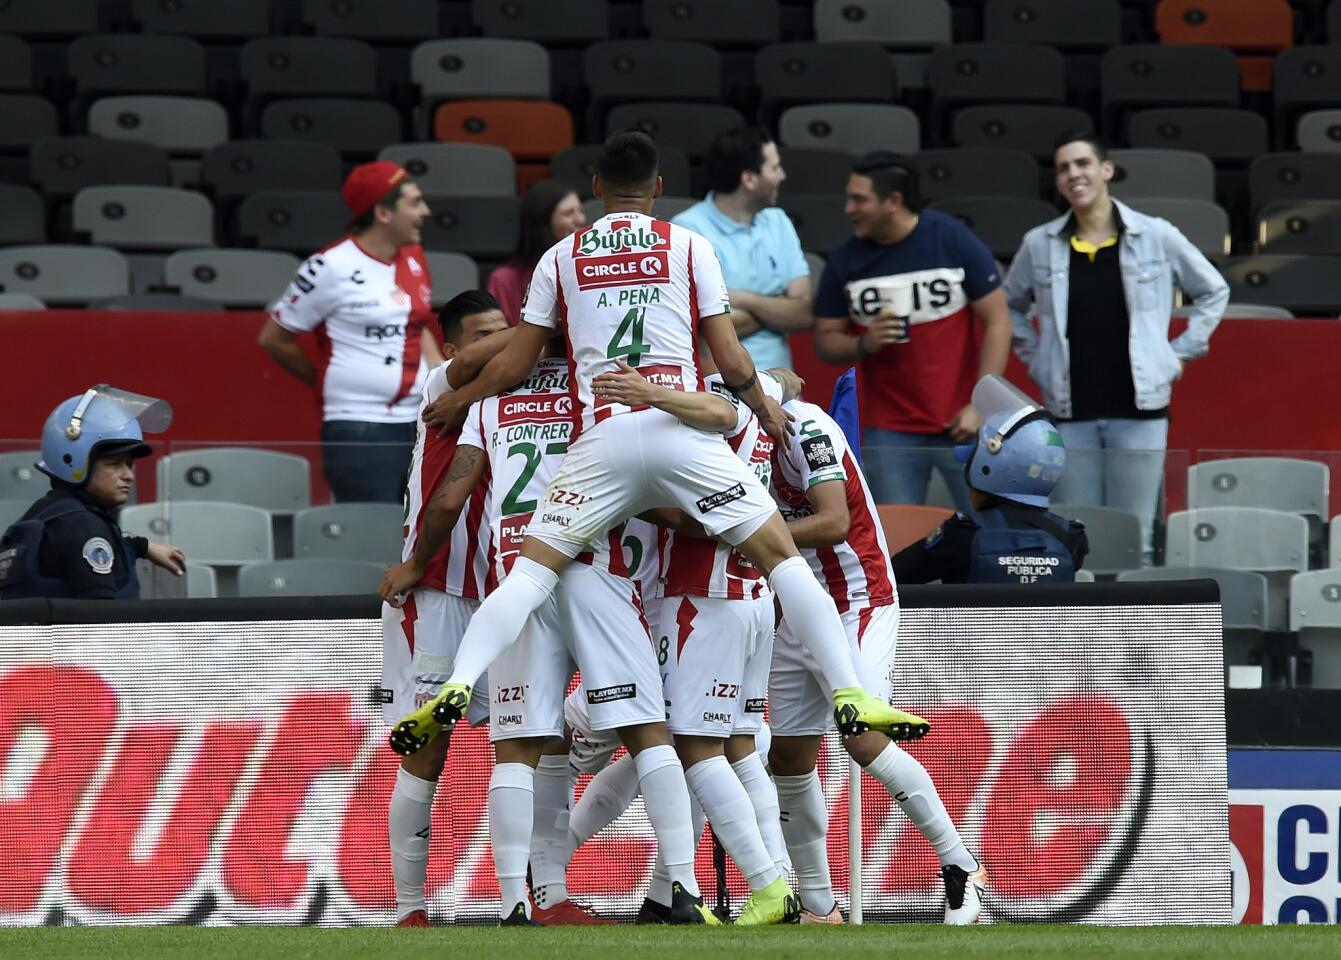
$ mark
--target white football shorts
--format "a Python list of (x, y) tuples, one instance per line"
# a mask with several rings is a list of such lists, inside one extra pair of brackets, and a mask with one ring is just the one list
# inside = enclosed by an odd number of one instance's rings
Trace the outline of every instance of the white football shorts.
[[(437, 695), (452, 671), (459, 642), (480, 602), (432, 589), (418, 588), (407, 594), (404, 605), (398, 609), (384, 603), (382, 609), (384, 651), (380, 694), (385, 722), (392, 727), (408, 713)], [(466, 719), (473, 727), (488, 720), (487, 697), (473, 695)], [(475, 688), (482, 692), (489, 690), (487, 673)]]

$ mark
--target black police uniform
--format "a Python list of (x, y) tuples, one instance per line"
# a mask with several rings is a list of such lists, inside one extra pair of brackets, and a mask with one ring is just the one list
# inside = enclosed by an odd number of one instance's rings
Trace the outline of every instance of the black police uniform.
[(979, 510), (981, 522), (957, 513), (926, 538), (900, 551), (891, 560), (897, 582), (926, 583), (939, 580), (945, 583), (1022, 583), (1073, 582), (1088, 552), (1088, 539), (1082, 522), (1067, 520), (1038, 507), (1029, 506), (991, 496)]
[(80, 488), (62, 483), (38, 501), (0, 537), (0, 601), (33, 597), (80, 599), (138, 599), (139, 583), (135, 568), (135, 559), (147, 556), (149, 543), (145, 537), (127, 537), (120, 531), (113, 513)]

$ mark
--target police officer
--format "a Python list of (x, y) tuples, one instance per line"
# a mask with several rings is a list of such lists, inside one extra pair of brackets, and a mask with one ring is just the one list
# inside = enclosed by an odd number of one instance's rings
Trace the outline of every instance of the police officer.
[(103, 383), (65, 401), (53, 410), (44, 425), (38, 469), (51, 478), (51, 491), (31, 506), (0, 538), (0, 600), (36, 597), (96, 599), (138, 599), (140, 589), (134, 561), (143, 557), (179, 576), (185, 574), (186, 556), (180, 548), (122, 534), (116, 522), (116, 511), (128, 501), (133, 477), (133, 461), (152, 452), (143, 439), (143, 431), (160, 432), (171, 422), (172, 411), (167, 402), (119, 390)]
[(892, 560), (898, 582), (923, 583), (939, 580), (946, 583), (1028, 583), (1073, 582), (1089, 549), (1084, 524), (1049, 513), (1050, 495), (1066, 467), (1066, 451), (1060, 435), (1046, 411), (1003, 379), (993, 375), (982, 378), (974, 389), (972, 403), (984, 420), (975, 444), (955, 447), (956, 458), (965, 464), (965, 475), (978, 520), (957, 513), (923, 540), (899, 552)]

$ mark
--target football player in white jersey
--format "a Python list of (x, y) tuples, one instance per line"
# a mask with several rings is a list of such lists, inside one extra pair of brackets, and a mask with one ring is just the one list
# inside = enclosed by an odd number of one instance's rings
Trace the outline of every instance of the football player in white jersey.
[[(695, 357), (696, 334), (703, 335), (730, 391), (747, 403), (771, 437), (786, 437), (788, 417), (765, 395), (748, 355), (736, 338), (721, 273), (710, 243), (691, 232), (649, 216), (661, 188), (655, 144), (644, 133), (626, 132), (613, 135), (602, 149), (592, 190), (603, 199), (606, 213), (591, 226), (556, 244), (538, 263), (514, 337), (471, 386), (439, 407), (442, 415), (460, 414), (460, 404), (514, 385), (524, 379), (556, 328), (566, 336), (574, 383), (574, 439), (530, 526), (512, 573), (473, 617), (450, 680), (435, 702), (407, 716), (400, 729), (407, 742), (425, 743), (464, 714), (476, 679), (520, 635), (528, 617), (544, 603), (572, 558), (631, 516), (656, 507), (679, 507), (713, 535), (735, 546), (765, 574), (792, 626), (824, 669), (840, 728), (849, 735), (876, 728), (902, 738), (926, 732), (926, 721), (895, 709), (861, 688), (836, 609), (796, 549), (781, 515), (753, 475), (718, 436), (687, 426), (666, 411), (605, 401), (595, 395), (591, 381), (623, 359), (654, 382), (688, 393), (700, 389)], [(667, 763), (680, 764), (669, 746)]]
[[(867, 688), (889, 698), (899, 616), (897, 590), (886, 544), (872, 496), (837, 424), (818, 406), (797, 399), (784, 406), (798, 424), (797, 432), (773, 451), (773, 492), (797, 543), (835, 601), (847, 631), (852, 661)], [(774, 736), (770, 754), (788, 849), (797, 873), (805, 923), (842, 923), (832, 891), (827, 858), (828, 815), (816, 768), (821, 737), (829, 725), (828, 697), (817, 661), (806, 652), (785, 614), (777, 633), (769, 685), (770, 721)], [(888, 791), (935, 850), (941, 862), (946, 895), (944, 918), (947, 924), (972, 924), (979, 915), (987, 873), (968, 852), (923, 765), (881, 732), (871, 731), (843, 740), (847, 752)]]

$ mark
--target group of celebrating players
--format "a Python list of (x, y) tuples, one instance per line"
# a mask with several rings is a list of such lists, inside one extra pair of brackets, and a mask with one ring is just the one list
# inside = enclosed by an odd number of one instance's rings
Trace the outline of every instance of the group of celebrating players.
[[(409, 482), (404, 557), (384, 578), (384, 704), (393, 748), (404, 757), (390, 803), (389, 829), (399, 926), (428, 926), (424, 894), (432, 802), (455, 722), (487, 723), (496, 754), (487, 800), (502, 924), (604, 923), (568, 899), (564, 872), (577, 846), (616, 818), (641, 792), (657, 842), (657, 863), (639, 921), (716, 924), (694, 880), (694, 852), (706, 818), (752, 890), (736, 924), (841, 923), (826, 858), (828, 814), (816, 767), (822, 734), (834, 723), (849, 754), (889, 792), (940, 857), (947, 924), (973, 923), (980, 913), (987, 872), (968, 852), (924, 767), (895, 742), (927, 734), (928, 722), (889, 705), (899, 614), (896, 584), (874, 502), (840, 429), (822, 409), (799, 399), (800, 381), (788, 370), (756, 371), (737, 339), (717, 257), (703, 236), (649, 216), (660, 187), (655, 144), (645, 135), (628, 131), (606, 141), (594, 185), (606, 215), (551, 248), (536, 267), (517, 328), (510, 328), (488, 293), (470, 290), (449, 302), (439, 315), (450, 358), (427, 378)], [(576, 805), (571, 803), (577, 773), (596, 774)]]

